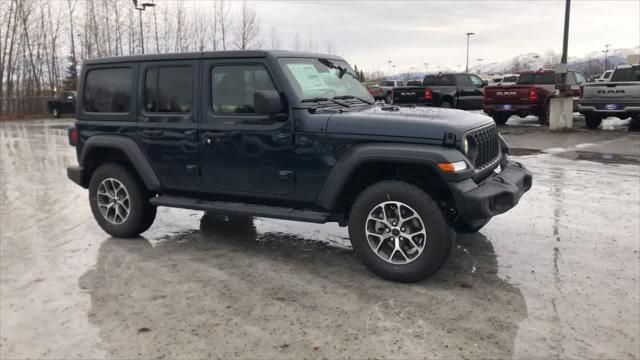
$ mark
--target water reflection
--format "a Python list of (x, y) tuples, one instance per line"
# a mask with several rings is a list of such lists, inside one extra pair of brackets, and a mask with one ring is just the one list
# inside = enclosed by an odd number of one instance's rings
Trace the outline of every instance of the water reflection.
[(200, 220), (200, 228), (175, 235), (154, 247), (143, 239), (136, 241), (112, 238), (102, 243), (95, 268), (80, 278), (80, 284), (91, 296), (90, 321), (97, 326), (108, 347), (108, 356), (127, 357), (300, 357), (316, 352), (324, 357), (350, 356), (359, 357), (422, 357), (429, 356), (458, 357), (462, 356), (511, 357), (518, 325), (527, 313), (521, 291), (497, 276), (498, 262), (491, 243), (481, 233), (461, 237), (450, 262), (434, 277), (424, 282), (410, 285), (387, 282), (368, 273), (350, 249), (331, 245), (293, 233), (260, 232), (251, 218), (223, 218), (207, 213)]

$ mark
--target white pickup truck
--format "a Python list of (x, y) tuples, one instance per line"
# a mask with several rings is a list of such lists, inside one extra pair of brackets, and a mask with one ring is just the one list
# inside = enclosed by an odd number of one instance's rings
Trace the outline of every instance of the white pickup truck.
[(635, 64), (633, 65), (620, 65), (615, 68), (609, 82), (603, 82), (584, 84), (582, 88), (582, 97), (578, 105), (578, 111), (585, 116), (587, 127), (593, 129), (598, 127), (601, 123), (602, 119), (611, 116), (623, 119), (631, 118), (629, 125), (630, 130), (640, 130), (640, 65)]

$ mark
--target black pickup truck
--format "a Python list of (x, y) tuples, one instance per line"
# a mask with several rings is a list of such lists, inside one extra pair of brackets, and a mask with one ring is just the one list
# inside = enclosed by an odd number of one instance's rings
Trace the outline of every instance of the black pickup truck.
[(510, 210), (533, 184), (530, 172), (507, 156), (508, 149), (491, 117), (436, 108), (426, 114), (416, 109), (377, 105), (346, 61), (334, 55), (276, 51), (227, 51), (119, 57), (89, 60), (83, 65), (75, 126), (69, 129), (69, 142), (75, 146), (79, 164), (67, 169), (69, 178), (89, 191), (90, 207), (99, 226), (115, 237), (134, 237), (148, 229), (155, 220), (157, 206), (185, 208), (221, 213), (227, 216), (258, 216), (319, 223), (332, 222), (349, 227), (349, 236), (355, 251), (370, 270), (385, 278), (401, 281), (418, 281), (436, 272), (446, 261), (453, 243), (453, 231), (476, 232), (494, 216)]
[(400, 105), (434, 106), (448, 108), (455, 108), (467, 110), (475, 110), (482, 109), (483, 93), (483, 88), (489, 83), (479, 78), (477, 75), (460, 73), (440, 73), (438, 74), (425, 76), (421, 86), (403, 87), (398, 87), (393, 90), (393, 104)]
[(61, 96), (48, 101), (47, 105), (49, 113), (52, 117), (58, 118), (61, 114), (66, 113), (75, 113), (76, 107), (76, 91), (65, 91)]

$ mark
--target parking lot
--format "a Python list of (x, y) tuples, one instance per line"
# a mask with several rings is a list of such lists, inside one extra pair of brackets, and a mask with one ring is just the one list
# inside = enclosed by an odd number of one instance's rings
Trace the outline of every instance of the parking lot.
[(409, 285), (384, 281), (368, 272), (351, 251), (346, 229), (333, 224), (315, 225), (261, 218), (229, 221), (196, 211), (161, 208), (155, 223), (139, 240), (110, 239), (94, 222), (87, 199), (87, 192), (66, 178), (65, 167), (76, 162), (74, 149), (67, 144), (67, 129), (73, 120), (1, 121), (1, 202), (0, 280), (2, 284), (0, 358), (259, 358), (482, 358), (599, 358), (638, 359), (640, 355), (640, 199), (639, 135), (626, 132), (625, 123), (608, 119), (599, 132), (579, 129), (565, 134), (550, 133), (526, 119), (514, 119), (501, 129), (521, 161), (534, 172), (534, 187), (513, 210), (492, 220), (479, 234), (457, 236), (454, 254), (442, 271), (424, 282)]

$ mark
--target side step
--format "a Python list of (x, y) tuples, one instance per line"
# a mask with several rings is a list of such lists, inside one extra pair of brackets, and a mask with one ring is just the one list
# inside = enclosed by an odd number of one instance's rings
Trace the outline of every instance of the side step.
[(331, 214), (326, 212), (303, 210), (298, 210), (290, 208), (249, 204), (245, 203), (237, 203), (218, 201), (208, 201), (185, 197), (169, 196), (158, 196), (150, 199), (150, 203), (156, 206), (160, 206), (218, 212), (230, 215), (246, 215), (262, 217), (318, 223), (327, 223)]

